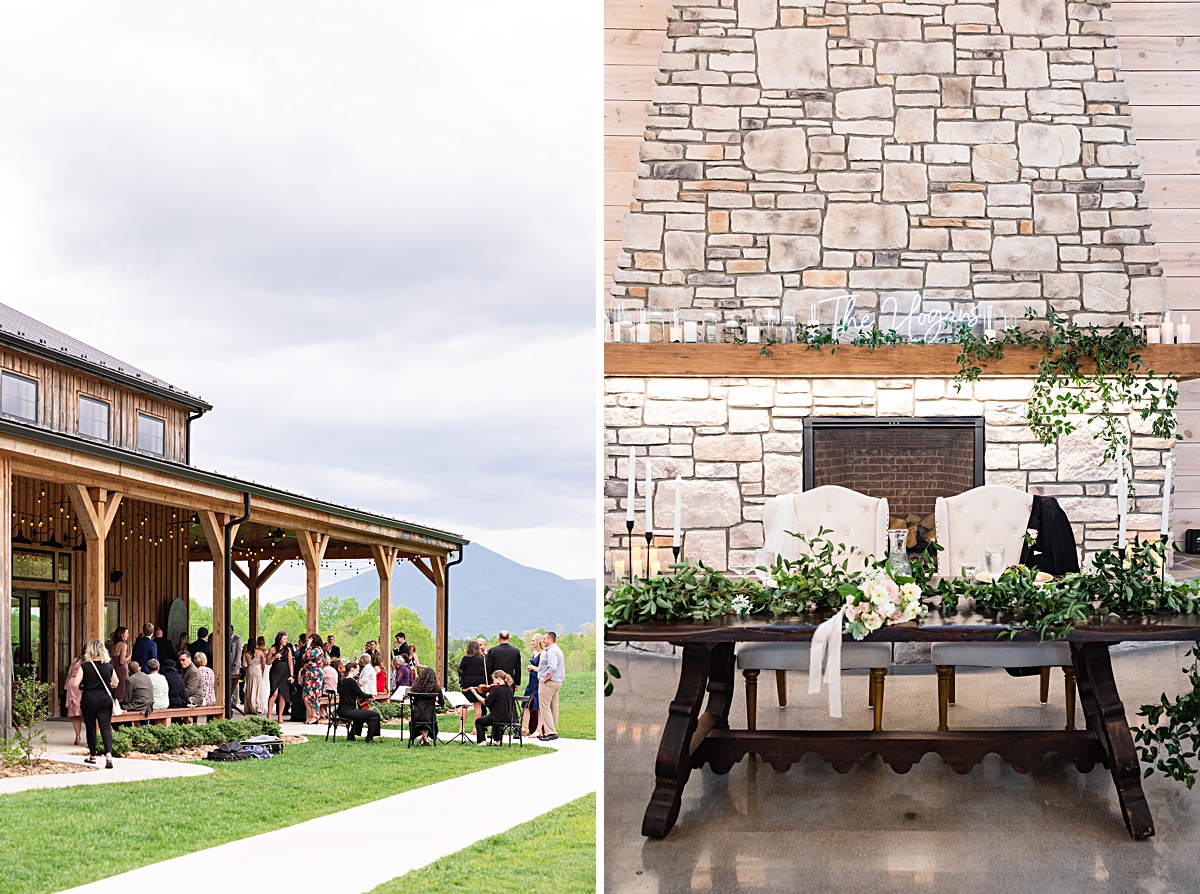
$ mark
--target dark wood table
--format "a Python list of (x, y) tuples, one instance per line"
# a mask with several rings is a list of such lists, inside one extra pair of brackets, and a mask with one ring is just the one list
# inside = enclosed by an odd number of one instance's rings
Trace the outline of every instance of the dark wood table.
[[(1085, 773), (1100, 763), (1111, 772), (1125, 823), (1134, 840), (1154, 835), (1153, 820), (1142, 789), (1139, 760), (1112, 671), (1109, 646), (1122, 641), (1200, 641), (1200, 615), (1142, 615), (1079, 623), (1069, 637), (1086, 730), (871, 731), (809, 730), (738, 730), (729, 728), (728, 717), (735, 691), (735, 644), (739, 642), (797, 642), (809, 640), (826, 615), (726, 616), (721, 619), (621, 625), (606, 632), (608, 641), (631, 642), (662, 641), (682, 648), (683, 657), (677, 693), (670, 705), (656, 760), (656, 785), (643, 818), (642, 834), (663, 839), (677, 820), (684, 788), (692, 770), (708, 765), (718, 774), (726, 774), (745, 756), (755, 752), (778, 772), (785, 772), (807, 753), (816, 753), (843, 774), (869, 754), (876, 754), (896, 772), (905, 773), (927, 753), (936, 753), (958, 773), (966, 773), (993, 751), (1020, 773), (1029, 773), (1047, 754), (1056, 753)], [(919, 622), (884, 627), (866, 640), (874, 642), (993, 642), (1016, 618), (963, 611), (947, 616), (933, 611)], [(1037, 640), (1035, 633), (1022, 631), (1016, 640)]]

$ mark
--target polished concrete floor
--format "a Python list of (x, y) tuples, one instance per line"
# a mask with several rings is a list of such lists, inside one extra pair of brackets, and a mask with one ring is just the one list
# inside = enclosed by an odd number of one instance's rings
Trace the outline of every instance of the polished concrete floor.
[[(677, 825), (664, 841), (647, 840), (639, 834), (642, 815), (653, 787), (655, 755), (667, 709), (678, 681), (678, 658), (615, 650), (608, 657), (623, 672), (612, 696), (605, 700), (604, 888), (611, 892), (758, 891), (873, 892), (1141, 892), (1163, 894), (1200, 892), (1200, 791), (1156, 776), (1143, 782), (1158, 834), (1145, 842), (1132, 842), (1124, 828), (1110, 774), (1100, 766), (1086, 776), (1052, 756), (1030, 775), (1021, 776), (992, 756), (961, 777), (932, 754), (903, 776), (872, 757), (842, 776), (811, 754), (784, 775), (749, 757), (723, 777), (706, 768), (692, 773)], [(1064, 722), (1062, 676), (1055, 670), (1049, 705), (1037, 705), (1037, 678), (1013, 678), (1001, 671), (959, 671), (951, 729), (992, 727), (1061, 728)], [(808, 696), (806, 675), (789, 675), (789, 707), (776, 706), (774, 681), (765, 672), (759, 686), (759, 728), (870, 728), (866, 676), (846, 673), (842, 721), (829, 719), (824, 696)], [(1131, 721), (1140, 705), (1184, 690), (1185, 644), (1113, 653), (1119, 688)], [(936, 679), (928, 665), (888, 674), (885, 729), (936, 729)], [(744, 687), (740, 675), (731, 726), (745, 727)]]

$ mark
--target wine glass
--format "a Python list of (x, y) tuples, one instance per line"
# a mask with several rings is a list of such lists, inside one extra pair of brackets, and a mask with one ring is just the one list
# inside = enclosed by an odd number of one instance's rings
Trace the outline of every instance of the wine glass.
[(1005, 551), (1003, 547), (993, 547), (985, 549), (985, 567), (988, 574), (994, 581), (998, 580), (1006, 568)]
[(744, 578), (750, 575), (754, 568), (753, 560), (747, 559), (743, 554), (735, 558), (730, 561), (730, 567), (733, 572), (740, 577)]
[(979, 572), (979, 563), (963, 563), (960, 567), (961, 572), (969, 581), (974, 582)]

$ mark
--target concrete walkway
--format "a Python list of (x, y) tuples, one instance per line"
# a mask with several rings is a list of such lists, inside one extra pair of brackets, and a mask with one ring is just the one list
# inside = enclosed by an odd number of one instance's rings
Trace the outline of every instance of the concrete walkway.
[[(204, 775), (212, 772), (212, 768), (174, 761), (132, 760), (115, 759), (113, 770), (104, 770), (103, 758), (99, 758), (98, 770), (81, 773), (54, 774), (0, 779), (0, 796), (7, 794), (29, 790), (139, 781)], [(73, 730), (70, 722), (54, 720), (46, 724), (48, 739), (45, 757), (51, 760), (81, 765), (87, 754), (86, 746), (74, 746), (73, 741)]]
[[(127, 894), (131, 891), (208, 891), (217, 883), (212, 867), (219, 866), (220, 879), (260, 879), (280, 854), (296, 853), (302, 842), (320, 842), (319, 855), (311, 862), (305, 884), (325, 894), (364, 894), (384, 882), (456, 852), (480, 840), (534, 820), (538, 816), (596, 790), (599, 779), (599, 750), (596, 741), (562, 739), (545, 744), (556, 752), (514, 762), (430, 785), (281, 829), (178, 857), (72, 889), (70, 894)], [(333, 855), (371, 853), (350, 872), (336, 870)], [(286, 731), (312, 735), (316, 727), (286, 724)], [(400, 731), (384, 731), (385, 737), (402, 737)], [(452, 748), (477, 747), (454, 744)]]

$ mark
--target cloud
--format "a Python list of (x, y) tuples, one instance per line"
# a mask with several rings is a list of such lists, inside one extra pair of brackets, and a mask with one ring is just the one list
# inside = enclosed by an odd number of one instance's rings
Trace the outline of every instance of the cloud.
[(595, 343), (598, 44), (591, 10), (537, 1), (515, 10), (493, 4), (234, 4), (174, 5), (138, 2), (105, 8), (76, 2), (9, 11), (0, 41), (0, 147), (0, 300), (211, 401), (217, 409), (194, 425), (196, 465), (453, 530), (486, 532), (493, 547), (575, 578), (593, 574), (597, 364)]

